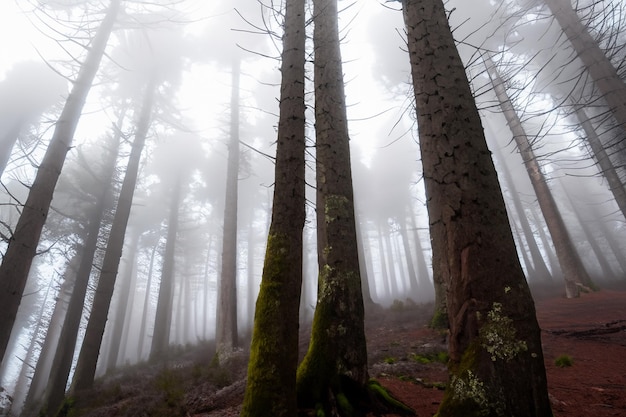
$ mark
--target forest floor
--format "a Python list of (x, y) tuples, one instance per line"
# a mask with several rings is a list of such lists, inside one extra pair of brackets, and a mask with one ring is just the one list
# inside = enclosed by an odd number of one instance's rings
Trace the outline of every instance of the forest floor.
[[(549, 392), (555, 417), (626, 416), (626, 288), (604, 290), (583, 295), (578, 299), (566, 299), (561, 295), (535, 293), (537, 313), (541, 329)], [(209, 346), (184, 352), (166, 366), (135, 366), (120, 373), (104, 378), (89, 398), (77, 401), (77, 415), (94, 416), (156, 416), (233, 417), (239, 415), (245, 387), (246, 353), (235, 356), (228, 368), (209, 363)], [(366, 327), (371, 377), (377, 378), (392, 394), (415, 410), (418, 416), (427, 417), (436, 414), (447, 379), (445, 360), (446, 336), (425, 326), (433, 305), (404, 305), (397, 302), (393, 307), (369, 318)], [(565, 355), (571, 360), (571, 366), (560, 367), (555, 364), (556, 359)], [(301, 348), (306, 349), (307, 329), (303, 329)]]

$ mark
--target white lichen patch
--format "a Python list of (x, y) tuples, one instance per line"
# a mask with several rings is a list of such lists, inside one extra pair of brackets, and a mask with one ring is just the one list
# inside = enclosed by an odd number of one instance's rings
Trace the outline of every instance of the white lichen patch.
[(463, 377), (452, 376), (451, 383), (450, 382), (454, 398), (460, 401), (472, 400), (481, 408), (487, 408), (489, 404), (487, 393), (485, 389), (484, 383), (469, 369)]
[(491, 360), (496, 361), (497, 359), (509, 361), (515, 357), (521, 352), (527, 351), (527, 346), (525, 341), (516, 339), (516, 331), (513, 325), (513, 320), (502, 314), (502, 304), (494, 302), (492, 309), (487, 315), (487, 321), (481, 328), (479, 333), (482, 347), (491, 355)]

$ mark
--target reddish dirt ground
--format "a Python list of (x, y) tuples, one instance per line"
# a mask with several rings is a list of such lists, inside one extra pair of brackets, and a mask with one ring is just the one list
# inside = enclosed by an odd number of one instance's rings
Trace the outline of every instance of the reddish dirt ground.
[[(542, 338), (548, 382), (549, 393), (555, 417), (583, 417), (626, 416), (626, 291), (601, 290), (590, 294), (583, 294), (579, 299), (566, 299), (562, 297), (543, 297), (536, 302), (538, 320), (542, 329)], [(436, 386), (432, 386), (431, 382), (445, 382), (447, 375), (444, 367), (437, 364), (430, 364), (419, 369), (413, 368), (395, 372), (395, 362), (385, 370), (377, 371), (381, 366), (373, 365), (373, 372), (394, 395), (413, 408), (420, 417), (435, 415), (444, 392)], [(437, 343), (437, 334), (424, 327), (418, 328), (408, 326), (389, 333), (388, 348), (380, 345), (379, 335), (384, 338), (384, 328), (370, 333), (371, 348), (380, 348), (383, 352), (392, 350), (394, 345), (418, 349), (425, 344)], [(569, 367), (557, 367), (554, 360), (561, 355), (569, 355), (574, 363)]]

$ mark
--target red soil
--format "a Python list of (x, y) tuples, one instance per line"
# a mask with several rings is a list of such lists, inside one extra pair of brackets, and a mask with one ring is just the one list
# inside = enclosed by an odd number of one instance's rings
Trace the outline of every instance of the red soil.
[[(536, 304), (538, 320), (542, 329), (542, 338), (548, 382), (549, 393), (555, 417), (583, 417), (626, 416), (626, 291), (604, 290), (584, 295), (577, 299), (567, 299), (560, 297), (541, 298)], [(430, 386), (429, 382), (446, 382), (447, 376), (445, 367), (432, 365), (426, 366), (410, 376), (421, 379), (422, 383), (407, 381), (407, 376), (400, 378), (398, 373), (391, 377), (387, 371), (380, 374), (379, 379), (395, 396), (413, 408), (419, 417), (430, 416), (435, 414), (443, 396), (443, 390)], [(400, 332), (393, 331), (393, 340), (436, 340), (437, 336), (426, 328), (409, 328), (407, 322), (407, 328)], [(560, 368), (555, 365), (555, 358), (566, 354), (573, 359), (573, 366)], [(370, 333), (376, 339), (385, 334), (379, 330)], [(368, 342), (378, 343), (370, 338)]]

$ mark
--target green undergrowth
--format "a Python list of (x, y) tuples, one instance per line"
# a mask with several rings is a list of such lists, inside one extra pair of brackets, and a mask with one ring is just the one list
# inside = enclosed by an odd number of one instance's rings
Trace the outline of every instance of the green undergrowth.
[(423, 364), (438, 363), (447, 364), (449, 357), (448, 353), (444, 351), (439, 351), (441, 352), (437, 352), (422, 354), (411, 354), (410, 359), (415, 362)]
[(554, 362), (557, 367), (562, 368), (569, 367), (573, 366), (573, 358), (570, 356), (565, 354), (557, 357)]

